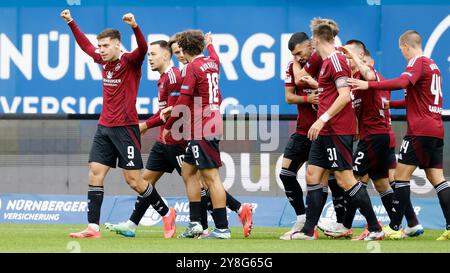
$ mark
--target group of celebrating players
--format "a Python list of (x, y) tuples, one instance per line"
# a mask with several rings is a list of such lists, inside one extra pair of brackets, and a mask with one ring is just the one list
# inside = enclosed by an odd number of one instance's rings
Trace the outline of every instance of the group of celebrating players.
[[(399, 78), (385, 81), (373, 67), (373, 60), (363, 42), (356, 40), (349, 40), (344, 47), (335, 48), (335, 38), (340, 29), (333, 20), (316, 18), (311, 21), (312, 40), (303, 32), (294, 33), (289, 41), (289, 49), (294, 57), (286, 72), (285, 87), (286, 102), (298, 106), (297, 128), (286, 146), (280, 176), (288, 199), (297, 214), (297, 219), (292, 229), (281, 236), (282, 240), (313, 240), (318, 238), (317, 227), (330, 237), (352, 237), (352, 222), (358, 208), (367, 221), (367, 229), (355, 239), (362, 240), (398, 239), (423, 234), (423, 228), (419, 223), (410, 200), (409, 180), (416, 167), (424, 168), (428, 179), (435, 187), (446, 221), (446, 230), (437, 240), (450, 240), (450, 188), (443, 175), (443, 139), (441, 75), (437, 65), (430, 59), (422, 55), (420, 35), (415, 31), (407, 31), (399, 38), (399, 46), (408, 63), (406, 70)], [(110, 168), (122, 167), (125, 180), (138, 195), (133, 212), (128, 221), (115, 224), (105, 223), (107, 229), (127, 237), (134, 237), (139, 223), (150, 205), (163, 217), (165, 239), (174, 237), (176, 230), (176, 210), (168, 207), (155, 189), (156, 182), (166, 172), (171, 173), (175, 169), (183, 178), (189, 203), (190, 224), (178, 238), (231, 239), (226, 207), (237, 213), (244, 229), (244, 238), (249, 236), (253, 226), (253, 208), (251, 204), (241, 203), (224, 190), (218, 169), (221, 165), (219, 142), (223, 133), (223, 123), (220, 108), (222, 97), (219, 86), (220, 61), (212, 45), (212, 37), (197, 30), (189, 30), (175, 34), (167, 41), (161, 40), (152, 42), (148, 45), (133, 15), (129, 13), (123, 16), (123, 21), (132, 27), (137, 41), (137, 48), (129, 53), (122, 52), (120, 46), (120, 31), (105, 28), (97, 37), (97, 49), (79, 29), (68, 10), (63, 10), (61, 15), (69, 25), (80, 48), (102, 66), (103, 86), (103, 107), (89, 157), (88, 226), (85, 230), (69, 235), (75, 238), (100, 238), (100, 213), (104, 192), (104, 179)], [(147, 53), (151, 70), (160, 72), (158, 84), (159, 111), (140, 124), (135, 106), (141, 75), (141, 67)], [(395, 156), (395, 137), (391, 129), (389, 108), (406, 107), (408, 130), (401, 146), (398, 163)], [(384, 228), (377, 220), (365, 186), (371, 178), (392, 221)], [(160, 126), (160, 136), (152, 148), (144, 172), (142, 163), (140, 136), (149, 129)], [(331, 190), (337, 222), (318, 222), (328, 194), (328, 186)], [(298, 169), (308, 162), (306, 178), (307, 184), (306, 209), (303, 201), (302, 190), (296, 178)], [(390, 101), (390, 90), (406, 89), (405, 101)], [(181, 72), (171, 64), (172, 53), (185, 66)], [(208, 228), (208, 210), (216, 224), (211, 233)], [(352, 153), (353, 141), (359, 139), (357, 151)], [(404, 215), (409, 225), (402, 230), (401, 224)], [(208, 56), (201, 54), (206, 48)]]
[[(90, 164), (88, 198), (88, 227), (83, 231), (69, 234), (75, 238), (100, 238), (100, 213), (104, 192), (103, 185), (105, 177), (110, 168), (115, 168), (118, 160), (118, 166), (122, 168), (125, 180), (138, 194), (134, 209), (128, 221), (117, 224), (105, 223), (107, 229), (127, 237), (134, 237), (138, 225), (150, 205), (160, 214), (163, 220), (165, 238), (172, 238), (176, 231), (176, 211), (166, 205), (154, 186), (160, 177), (166, 172), (171, 173), (175, 169), (182, 175), (189, 201), (190, 224), (178, 238), (227, 239), (232, 236), (228, 226), (227, 207), (238, 214), (244, 229), (244, 237), (249, 237), (253, 224), (252, 215), (253, 209), (251, 204), (241, 203), (228, 193), (223, 187), (218, 170), (221, 165), (219, 143), (223, 128), (223, 123), (220, 111), (221, 96), (218, 83), (219, 75), (219, 59), (212, 45), (211, 35), (204, 35), (201, 31), (191, 30), (175, 34), (169, 41), (153, 41), (148, 47), (144, 37), (132, 14), (124, 14), (123, 21), (131, 26), (137, 41), (137, 48), (129, 53), (122, 52), (120, 46), (120, 32), (113, 29), (106, 29), (97, 36), (98, 49), (96, 49), (78, 27), (68, 10), (63, 10), (61, 15), (69, 25), (80, 48), (102, 66), (103, 84), (103, 107), (89, 157)], [(158, 84), (159, 111), (140, 125), (135, 105), (141, 77), (141, 67), (147, 53), (151, 69), (161, 74)], [(143, 167), (140, 138), (147, 130), (160, 126), (160, 136), (150, 152), (145, 170), (141, 173)], [(182, 72), (171, 64), (172, 52), (181, 63), (186, 64)], [(208, 232), (208, 209), (215, 223), (215, 230)], [(209, 51), (209, 56), (201, 55), (205, 48)]]
[[(303, 32), (294, 33), (287, 44), (294, 58), (287, 68), (285, 82), (286, 103), (297, 104), (298, 109), (297, 128), (286, 146), (280, 174), (288, 199), (297, 214), (297, 219), (292, 229), (281, 236), (281, 240), (314, 240), (318, 238), (317, 228), (322, 230), (327, 236), (338, 238), (352, 238), (352, 224), (357, 208), (367, 221), (367, 228), (353, 240), (401, 239), (421, 235), (424, 231), (417, 218), (410, 200), (410, 178), (417, 166), (425, 170), (427, 178), (435, 188), (446, 222), (446, 230), (437, 240), (450, 240), (450, 188), (443, 174), (443, 149), (444, 129), (441, 115), (442, 107), (441, 73), (434, 61), (423, 55), (420, 34), (413, 30), (406, 31), (399, 37), (399, 47), (408, 64), (399, 78), (386, 80), (373, 68), (374, 62), (363, 42), (355, 39), (347, 41), (343, 47), (335, 48), (335, 38), (339, 31), (338, 23), (329, 19), (314, 18), (311, 22), (312, 40)], [(389, 108), (406, 108), (407, 132), (401, 145), (397, 162), (395, 151), (395, 136), (391, 128)], [(366, 188), (369, 178), (373, 181), (375, 188), (379, 193), (390, 220), (389, 225), (383, 226), (377, 220)], [(337, 221), (319, 221), (328, 193), (330, 187)], [(297, 171), (307, 161), (306, 175), (307, 191), (305, 210), (301, 188), (296, 179)], [(406, 89), (404, 101), (390, 101), (390, 91)], [(407, 227), (401, 228), (403, 216), (407, 221)], [(357, 149), (352, 153), (354, 140), (358, 140)]]

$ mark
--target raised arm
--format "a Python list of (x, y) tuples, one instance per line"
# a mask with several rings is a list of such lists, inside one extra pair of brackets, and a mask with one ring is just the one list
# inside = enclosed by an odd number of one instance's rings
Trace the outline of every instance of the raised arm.
[(369, 88), (375, 89), (377, 90), (381, 89), (382, 90), (399, 90), (406, 89), (409, 85), (410, 83), (408, 79), (402, 76), (401, 77), (393, 79), (378, 82), (376, 81), (370, 81), (368, 84)]
[(140, 66), (145, 58), (145, 56), (148, 50), (148, 47), (144, 36), (135, 19), (134, 15), (132, 13), (128, 13), (123, 16), (122, 20), (127, 24), (131, 26), (135, 35), (137, 43), (137, 48), (131, 52), (128, 56), (128, 59), (133, 63)]
[(374, 71), (373, 68), (368, 65), (358, 56), (351, 51), (344, 47), (340, 47), (339, 49), (348, 57), (352, 59), (355, 63), (363, 78), (368, 81), (373, 81), (377, 79)]
[(211, 32), (209, 32), (205, 34), (205, 43), (208, 54), (208, 56), (209, 56), (215, 60), (218, 66), (219, 65), (220, 67), (220, 59), (212, 43), (212, 36)]
[(394, 109), (402, 109), (406, 108), (406, 101), (404, 100), (400, 100), (392, 101), (393, 100), (389, 101), (389, 108)]
[(77, 43), (83, 51), (91, 57), (93, 58), (96, 63), (102, 63), (102, 60), (100, 54), (96, 52), (96, 49), (85, 35), (79, 28), (73, 19), (68, 9), (61, 11), (61, 17), (65, 19), (72, 31), (74, 36)]
[(401, 77), (393, 79), (381, 81), (368, 81), (370, 82), (350, 78), (346, 81), (353, 87), (352, 90), (365, 90), (369, 89), (380, 90), (400, 90), (405, 89), (409, 86), (410, 82), (405, 76), (401, 76)]

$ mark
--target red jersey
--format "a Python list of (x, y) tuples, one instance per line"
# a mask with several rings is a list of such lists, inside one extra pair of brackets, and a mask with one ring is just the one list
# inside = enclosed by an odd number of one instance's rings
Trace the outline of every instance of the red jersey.
[(305, 71), (312, 77), (316, 79), (318, 79), (319, 75), (323, 62), (322, 58), (319, 55), (317, 51), (314, 51), (308, 59), (304, 67)]
[(200, 55), (188, 63), (183, 71), (183, 81), (180, 90), (181, 94), (191, 96), (191, 100), (188, 105), (191, 112), (191, 138), (200, 139), (209, 136), (218, 136), (223, 134), (223, 123), (222, 116), (220, 112), (220, 106), (222, 99), (219, 84), (219, 61), (211, 57), (207, 57)]
[(418, 56), (410, 60), (404, 72), (402, 73), (401, 78), (407, 78), (411, 84), (407, 87), (405, 101), (406, 99), (406, 112), (408, 128), (406, 135), (419, 136), (428, 136), (444, 139), (444, 131), (442, 117), (442, 82), (440, 70), (434, 61), (424, 56)]
[[(390, 127), (389, 122), (386, 118), (385, 111), (383, 108), (385, 99), (385, 92), (390, 93), (389, 91), (381, 90), (358, 90), (356, 91), (352, 91), (352, 102), (355, 113), (358, 120), (360, 139), (364, 139), (368, 136), (374, 134), (385, 134), (389, 133)], [(356, 79), (363, 79), (361, 74), (358, 70), (352, 77)], [(376, 72), (371, 66), (372, 71)]]
[[(303, 103), (301, 104), (297, 104), (297, 108), (298, 114), (297, 119), (296, 134), (307, 135), (308, 132), (312, 124), (316, 121), (317, 117), (317, 111), (313, 108), (311, 104), (307, 103)], [(302, 96), (306, 96), (312, 93), (313, 89), (304, 88), (301, 86), (295, 86), (295, 79), (293, 71), (293, 62), (291, 61), (288, 65), (286, 72), (285, 87), (295, 87), (294, 91), (296, 95)]]
[[(385, 109), (384, 112), (386, 121), (389, 126), (390, 145), (389, 148), (395, 148), (396, 146), (396, 140), (394, 131), (392, 130), (390, 109)], [(389, 101), (391, 100), (391, 91), (389, 90), (379, 90), (380, 93), (382, 98), (382, 106), (383, 110), (385, 106), (384, 104), (386, 100)], [(374, 69), (377, 79), (377, 81), (383, 81), (384, 77), (378, 72)]]
[[(160, 119), (159, 114), (164, 108), (175, 105), (180, 93), (181, 81), (182, 83), (181, 74), (179, 69), (173, 66), (169, 66), (166, 70), (161, 76), (157, 83), (158, 89), (158, 94), (159, 108), (158, 112), (152, 115), (146, 122), (148, 128), (160, 126), (160, 134), (157, 141), (162, 142), (162, 135), (164, 128), (162, 125), (165, 123)], [(184, 140), (175, 141), (170, 134), (166, 139), (166, 144), (184, 144)]]
[[(320, 116), (326, 112), (335, 101), (339, 94), (335, 82), (338, 79), (342, 77), (347, 78), (351, 78), (351, 70), (344, 55), (338, 51), (335, 51), (323, 61), (318, 80), (319, 89), (321, 90), (319, 97), (319, 105), (318, 116)], [(354, 135), (356, 132), (356, 118), (351, 103), (348, 103), (343, 109), (326, 123), (318, 135)]]
[(84, 34), (79, 29), (73, 20), (69, 24), (77, 42), (81, 49), (93, 58), (94, 62), (98, 63), (102, 65), (103, 88), (103, 105), (99, 121), (99, 124), (108, 127), (135, 125), (139, 123), (136, 107), (136, 102), (141, 76), (141, 67), (148, 49), (146, 41), (139, 27), (133, 28), (133, 31), (136, 37), (138, 47), (130, 53), (123, 53), (118, 60), (110, 62), (103, 61), (100, 55)]

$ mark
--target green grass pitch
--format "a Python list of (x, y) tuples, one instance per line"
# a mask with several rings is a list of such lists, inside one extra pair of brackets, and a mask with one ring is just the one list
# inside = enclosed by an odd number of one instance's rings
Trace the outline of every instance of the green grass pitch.
[[(322, 233), (317, 241), (282, 241), (277, 238), (289, 228), (272, 228), (256, 227), (249, 238), (243, 240), (243, 232), (241, 227), (232, 227), (232, 240), (169, 239), (162, 238), (162, 227), (139, 227), (135, 238), (126, 238), (107, 231), (103, 228), (101, 239), (73, 239), (68, 236), (69, 233), (81, 230), (86, 225), (36, 224), (0, 224), (0, 252), (57, 252), (61, 253), (76, 252), (88, 253), (99, 252), (138, 253), (136, 252), (155, 253), (277, 253), (283, 252), (302, 253), (361, 253), (380, 252), (384, 253), (397, 252), (437, 252), (450, 253), (450, 241), (438, 241), (434, 240), (442, 233), (442, 230), (426, 230), (424, 234), (417, 238), (410, 238), (400, 241), (387, 241), (371, 242), (327, 239)], [(184, 230), (185, 226), (177, 226), (177, 235)], [(363, 230), (355, 228), (354, 233), (358, 234)]]

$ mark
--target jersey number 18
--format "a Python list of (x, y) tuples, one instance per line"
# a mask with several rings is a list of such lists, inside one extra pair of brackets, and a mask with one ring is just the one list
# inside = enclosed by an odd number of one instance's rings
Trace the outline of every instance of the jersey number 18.
[(209, 86), (209, 104), (214, 104), (219, 102), (218, 93), (218, 73), (206, 73), (207, 77)]

